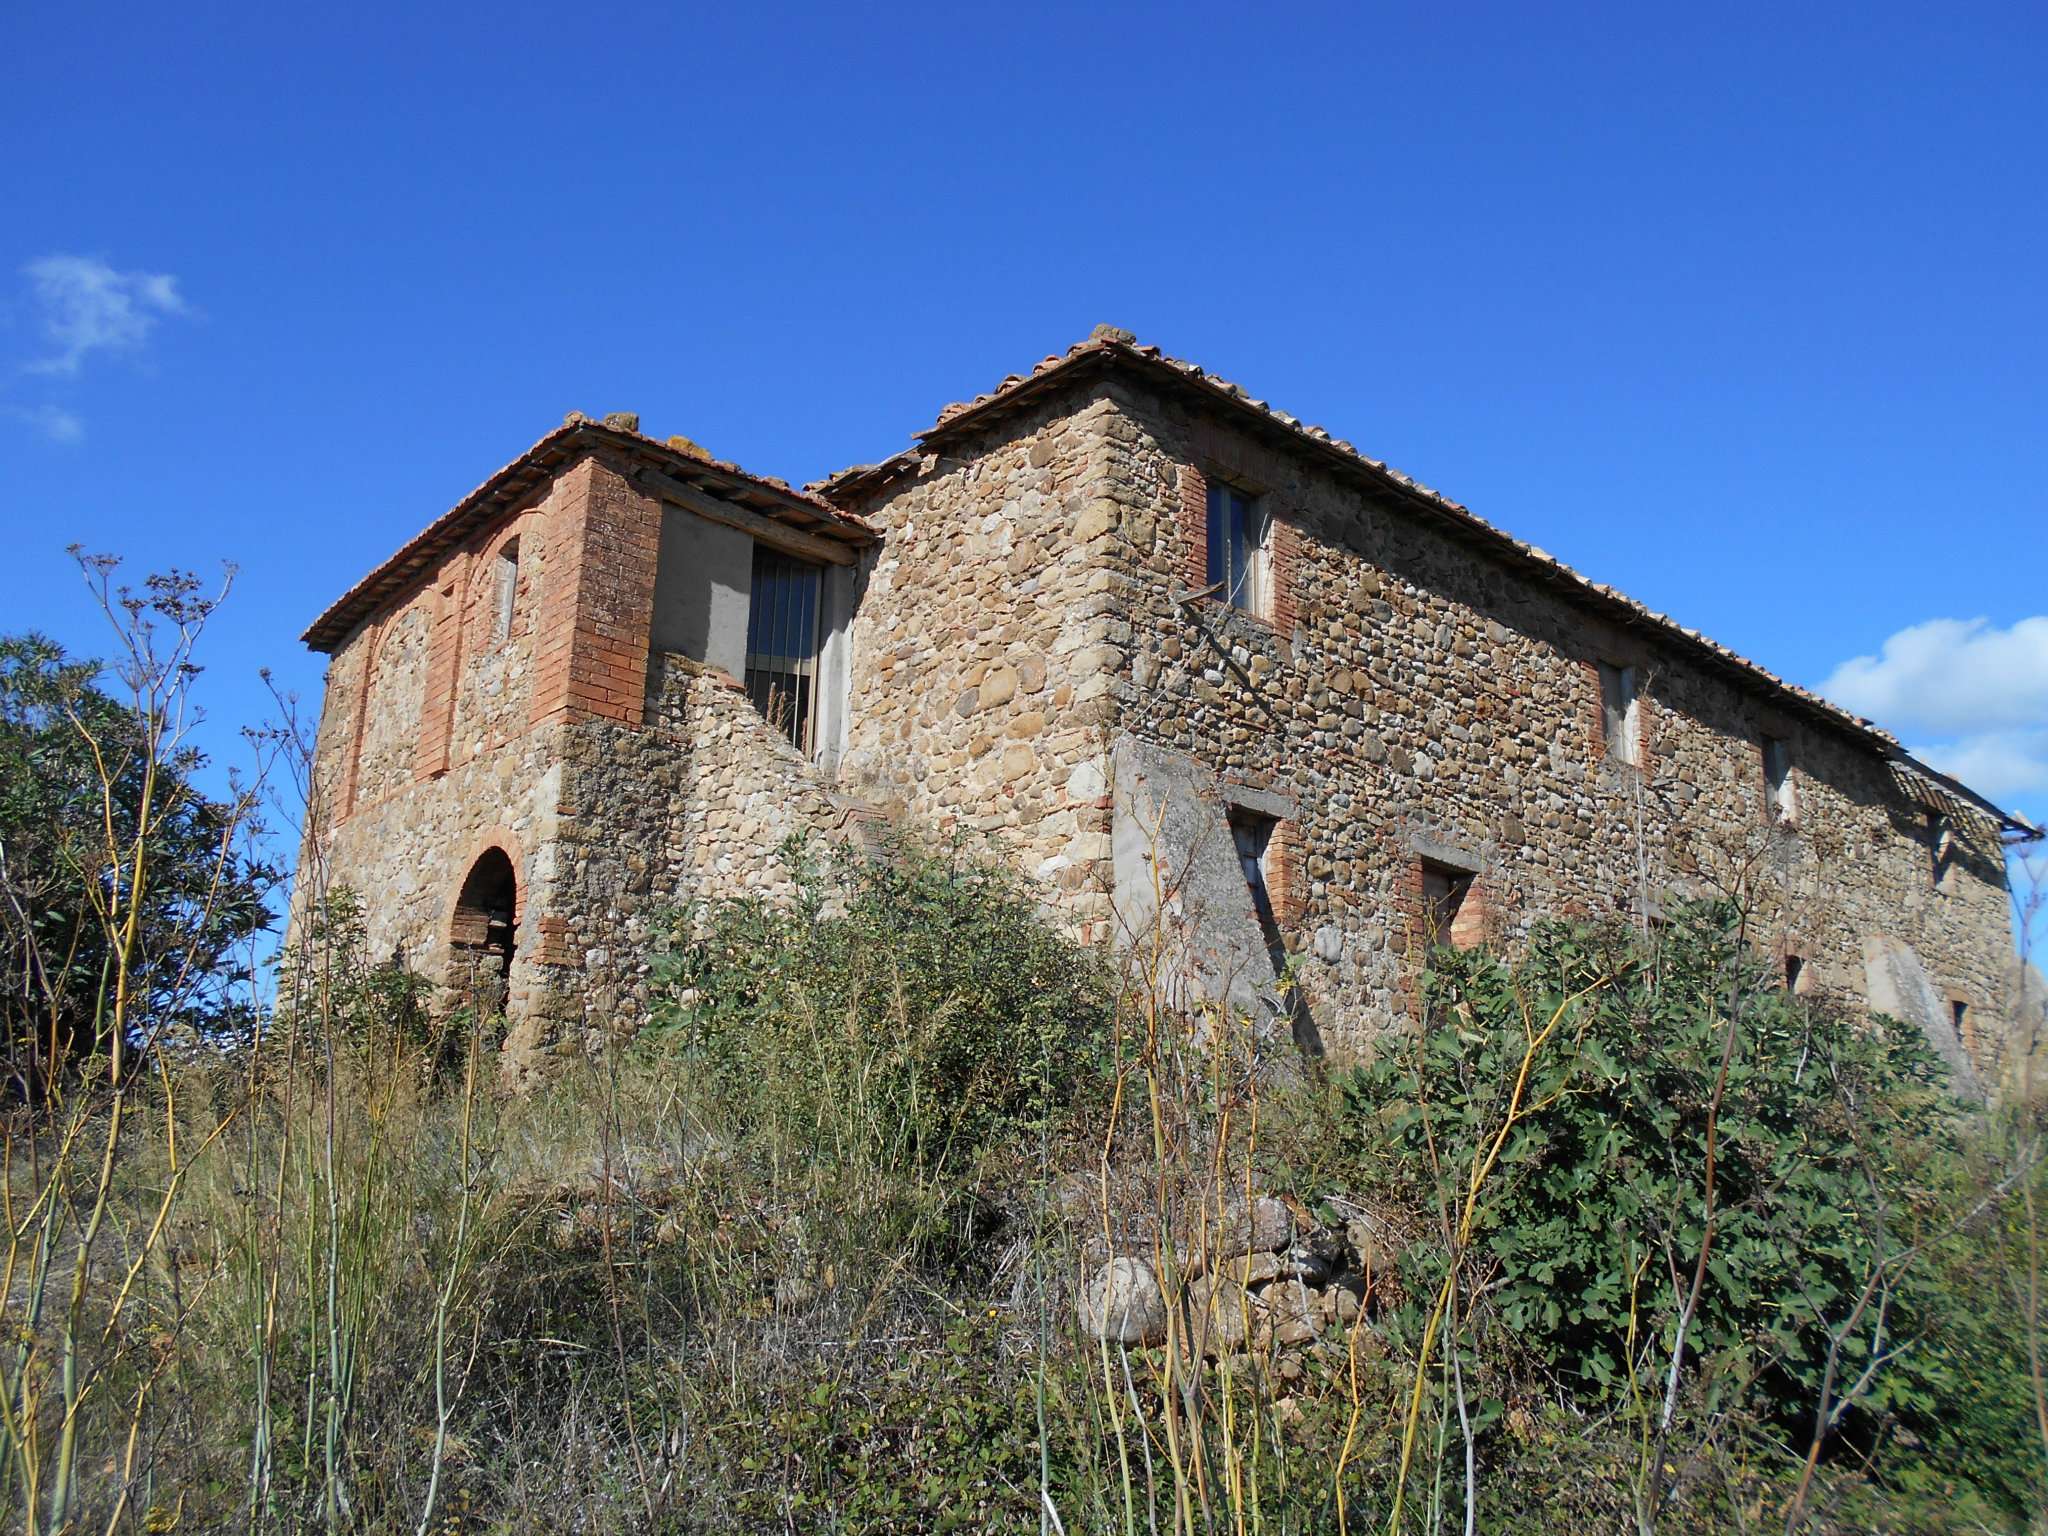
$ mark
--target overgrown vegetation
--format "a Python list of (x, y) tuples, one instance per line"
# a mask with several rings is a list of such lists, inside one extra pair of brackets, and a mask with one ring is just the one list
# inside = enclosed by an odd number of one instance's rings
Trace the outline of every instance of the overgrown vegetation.
[[(102, 897), (83, 906), (105, 958), (88, 1029), (103, 1051), (49, 1058), (4, 1122), (5, 1333), (0, 1342), (0, 1507), (21, 1531), (481, 1532), (542, 1530), (1231, 1532), (2034, 1531), (2048, 1488), (2048, 1419), (2038, 1371), (2042, 1104), (2025, 1075), (1991, 1111), (1953, 1101), (1931, 1056), (1890, 1024), (1808, 1006), (1766, 983), (1731, 907), (1689, 908), (1655, 934), (1558, 926), (1514, 954), (1437, 951), (1426, 977), (1424, 1019), (1366, 1067), (1329, 1076), (1273, 1070), (1283, 1051), (1226, 1018), (1184, 1019), (1068, 941), (999, 863), (963, 849), (803, 850), (790, 903), (723, 902), (679, 914), (656, 970), (657, 1027), (606, 1042), (525, 1098), (496, 1093), (495, 1024), (371, 953), (349, 893), (317, 890), (262, 1026), (228, 1044), (171, 1051), (143, 969), (169, 953), (216, 965), (215, 930), (174, 907), (131, 922), (160, 855), (146, 759), (177, 762), (179, 704), (204, 605), (115, 612), (168, 626), (175, 643), (134, 645), (144, 772), (106, 777)], [(1368, 1233), (1367, 1282), (1353, 1313), (1298, 1344), (1201, 1349), (1193, 1309), (1169, 1308), (1164, 1344), (1123, 1349), (1076, 1327), (1075, 1295), (1111, 1255), (1143, 1257), (1171, 1295), (1228, 1266), (1253, 1197), (1272, 1193), (1328, 1234)], [(49, 1008), (46, 964), (19, 970), (5, 1004), (13, 1039)], [(216, 856), (246, 862), (244, 800)]]
[[(960, 845), (936, 852), (898, 837), (872, 855), (853, 845), (797, 842), (783, 851), (798, 872), (793, 898), (779, 905), (754, 896), (712, 902), (678, 918), (675, 941), (654, 966), (662, 998), (645, 1044), (674, 1058), (717, 1095), (752, 1133), (804, 1146), (825, 1163), (868, 1162), (919, 1178), (959, 1175), (996, 1143), (1034, 1135), (1107, 1078), (1114, 988), (1100, 960), (1068, 942), (1008, 869), (993, 860), (970, 858)], [(895, 1139), (880, 1147), (863, 1140), (879, 1130)]]
[[(1738, 1435), (1778, 1452), (1804, 1453), (1821, 1414), (1827, 1453), (1867, 1461), (1883, 1487), (2017, 1513), (2039, 1496), (2040, 1460), (2021, 1339), (1968, 1302), (2001, 1219), (2002, 1179), (2033, 1177), (2035, 1149), (1998, 1148), (1947, 1091), (1946, 1068), (1910, 1027), (1793, 1000), (1742, 941), (1740, 909), (1712, 902), (1683, 910), (1649, 942), (1623, 931), (1555, 927), (1540, 933), (1518, 965), (1486, 952), (1438, 951), (1428, 980), (1429, 1026), (1344, 1084), (1362, 1176), (1417, 1210), (1449, 1210), (1505, 1118), (1504, 1100), (1525, 1061), (1528, 1023), (1577, 998), (1548, 1047), (1529, 1055), (1524, 1094), (1537, 1107), (1504, 1140), (1463, 1253), (1439, 1236), (1404, 1256), (1418, 1295), (1431, 1277), (1462, 1269), (1466, 1320), (1447, 1329), (1447, 1347), (1515, 1360), (1544, 1391), (1630, 1426), (1642, 1445), (1644, 1517)], [(1398, 1332), (1418, 1337), (1424, 1324), (1411, 1304)], [(1694, 1438), (1671, 1473), (1675, 1431)]]

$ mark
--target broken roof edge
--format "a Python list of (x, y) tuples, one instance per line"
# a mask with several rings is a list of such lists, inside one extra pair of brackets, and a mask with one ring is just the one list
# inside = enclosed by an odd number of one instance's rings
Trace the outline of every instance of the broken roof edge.
[(624, 451), (661, 468), (767, 499), (772, 508), (806, 518), (805, 530), (840, 538), (853, 546), (873, 542), (876, 531), (856, 514), (775, 477), (755, 475), (733, 463), (571, 412), (570, 417), (476, 487), (347, 590), (316, 618), (299, 637), (312, 650), (331, 653), (361, 624), (421, 577), (438, 559), (587, 454), (603, 447)]
[(1063, 354), (1048, 355), (1027, 374), (1011, 374), (990, 391), (945, 407), (931, 426), (913, 434), (914, 445), (875, 464), (850, 466), (805, 488), (824, 498), (869, 495), (916, 468), (931, 450), (1044, 393), (1082, 377), (1087, 368), (1123, 364), (1162, 382), (1200, 396), (1354, 474), (1361, 474), (1513, 564), (1518, 564), (1604, 615), (1652, 632), (1778, 701), (1873, 749), (1882, 759), (1902, 761), (1983, 809), (2005, 827), (2039, 838), (2041, 831), (1907, 753), (1898, 739), (1871, 721), (1777, 675), (1734, 650), (1582, 573), (1482, 518), (1462, 504), (1326, 431), (1253, 397), (1245, 388), (1138, 341), (1131, 331), (1100, 324)]
[(2006, 811), (1956, 778), (1935, 768), (1901, 748), (1895, 754), (1892, 761), (1918, 777), (1967, 802), (1996, 822), (2000, 833), (2010, 831), (2017, 834), (2007, 846), (2016, 847), (2041, 841), (2048, 833), (2025, 818)]

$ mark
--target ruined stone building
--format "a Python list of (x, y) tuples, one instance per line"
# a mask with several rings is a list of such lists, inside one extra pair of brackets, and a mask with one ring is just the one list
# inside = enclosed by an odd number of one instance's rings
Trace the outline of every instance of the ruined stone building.
[[(1652, 920), (1673, 898), (1740, 886), (1757, 904), (1757, 931), (1795, 989), (1839, 992), (1918, 1017), (1954, 1055), (1985, 1057), (2010, 945), (2002, 843), (2033, 830), (1906, 753), (1885, 733), (1499, 531), (1450, 500), (1231, 384), (1106, 329), (940, 417), (903, 452), (800, 490), (639, 430), (636, 418), (571, 416), (345, 593), (304, 635), (329, 656), (308, 856), (321, 878), (362, 895), (373, 945), (438, 978), (505, 973), (514, 1074), (639, 1016), (650, 939), (665, 912), (691, 899), (788, 886), (779, 847), (790, 833), (869, 837), (879, 824), (986, 835), (1084, 938), (1111, 944), (1189, 998), (1227, 999), (1335, 1054), (1356, 1054), (1410, 1009), (1428, 939), (1514, 938), (1545, 914)], [(1282, 965), (1298, 979), (1298, 1007), (1274, 996)]]

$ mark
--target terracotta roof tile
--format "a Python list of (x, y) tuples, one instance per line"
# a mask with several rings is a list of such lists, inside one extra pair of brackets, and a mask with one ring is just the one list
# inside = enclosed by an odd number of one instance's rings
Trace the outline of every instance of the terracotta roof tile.
[[(948, 405), (931, 427), (914, 435), (916, 446), (873, 465), (851, 466), (806, 488), (828, 499), (877, 486), (913, 469), (934, 441), (964, 429), (969, 417), (1013, 403), (1019, 394), (1036, 394), (1045, 381), (1089, 363), (1125, 363), (1148, 374), (1168, 375), (1232, 410), (1260, 418), (1408, 493), (1441, 518), (1509, 558), (1537, 568), (1543, 576), (1624, 619), (1661, 632), (1805, 710), (1895, 760), (1958, 790), (1963, 788), (1905, 753), (1897, 739), (1876, 725), (1779, 676), (1751, 660), (1602, 583), (1595, 583), (1546, 552), (1487, 522), (1456, 501), (1326, 432), (1249, 395), (1243, 387), (1208, 373), (1192, 362), (1174, 358), (1114, 327), (1097, 326), (1088, 338), (1037, 365), (1028, 377), (1011, 374), (991, 393), (977, 395), (971, 405)], [(1969, 796), (2011, 828), (2032, 831), (2031, 825), (1973, 794)]]
[(768, 503), (768, 510), (800, 518), (802, 526), (859, 544), (871, 541), (875, 532), (864, 520), (808, 491), (794, 489), (781, 479), (750, 474), (730, 461), (716, 458), (688, 439), (668, 443), (573, 411), (561, 425), (491, 476), (342, 595), (303, 634), (302, 641), (315, 650), (333, 650), (356, 625), (423, 578), (443, 556), (517, 504), (587, 450), (602, 446), (691, 478), (709, 478), (738, 493), (756, 493)]

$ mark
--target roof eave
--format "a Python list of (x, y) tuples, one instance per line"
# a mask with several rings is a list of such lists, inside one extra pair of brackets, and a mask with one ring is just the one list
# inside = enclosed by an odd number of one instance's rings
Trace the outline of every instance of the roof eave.
[(826, 497), (866, 498), (917, 467), (925, 456), (952, 439), (1082, 378), (1088, 370), (1123, 364), (1151, 379), (1226, 409), (1267, 436), (1315, 456), (1339, 472), (1396, 495), (1458, 536), (1529, 572), (1567, 597), (1631, 628), (1648, 631), (1739, 683), (1747, 690), (1861, 744), (1887, 759), (1902, 759), (1938, 779), (2009, 828), (2040, 836), (2038, 829), (1908, 755), (1897, 739), (1873, 723), (1781, 678), (1702, 634), (1601, 584), (1481, 518), (1460, 503), (1356, 449), (1353, 445), (1251, 397), (1246, 391), (1109, 328), (1100, 328), (1087, 340), (963, 406), (949, 409), (930, 427), (912, 435), (916, 446), (873, 465), (855, 467), (818, 483), (815, 489)]
[(876, 532), (857, 515), (773, 479), (750, 474), (736, 465), (594, 420), (573, 419), (549, 433), (463, 498), (345, 592), (302, 633), (301, 641), (315, 651), (332, 653), (365, 621), (410, 587), (483, 525), (509, 513), (583, 458), (604, 449), (627, 454), (698, 482), (707, 482), (753, 503), (752, 509), (796, 527), (858, 547), (875, 541)]

